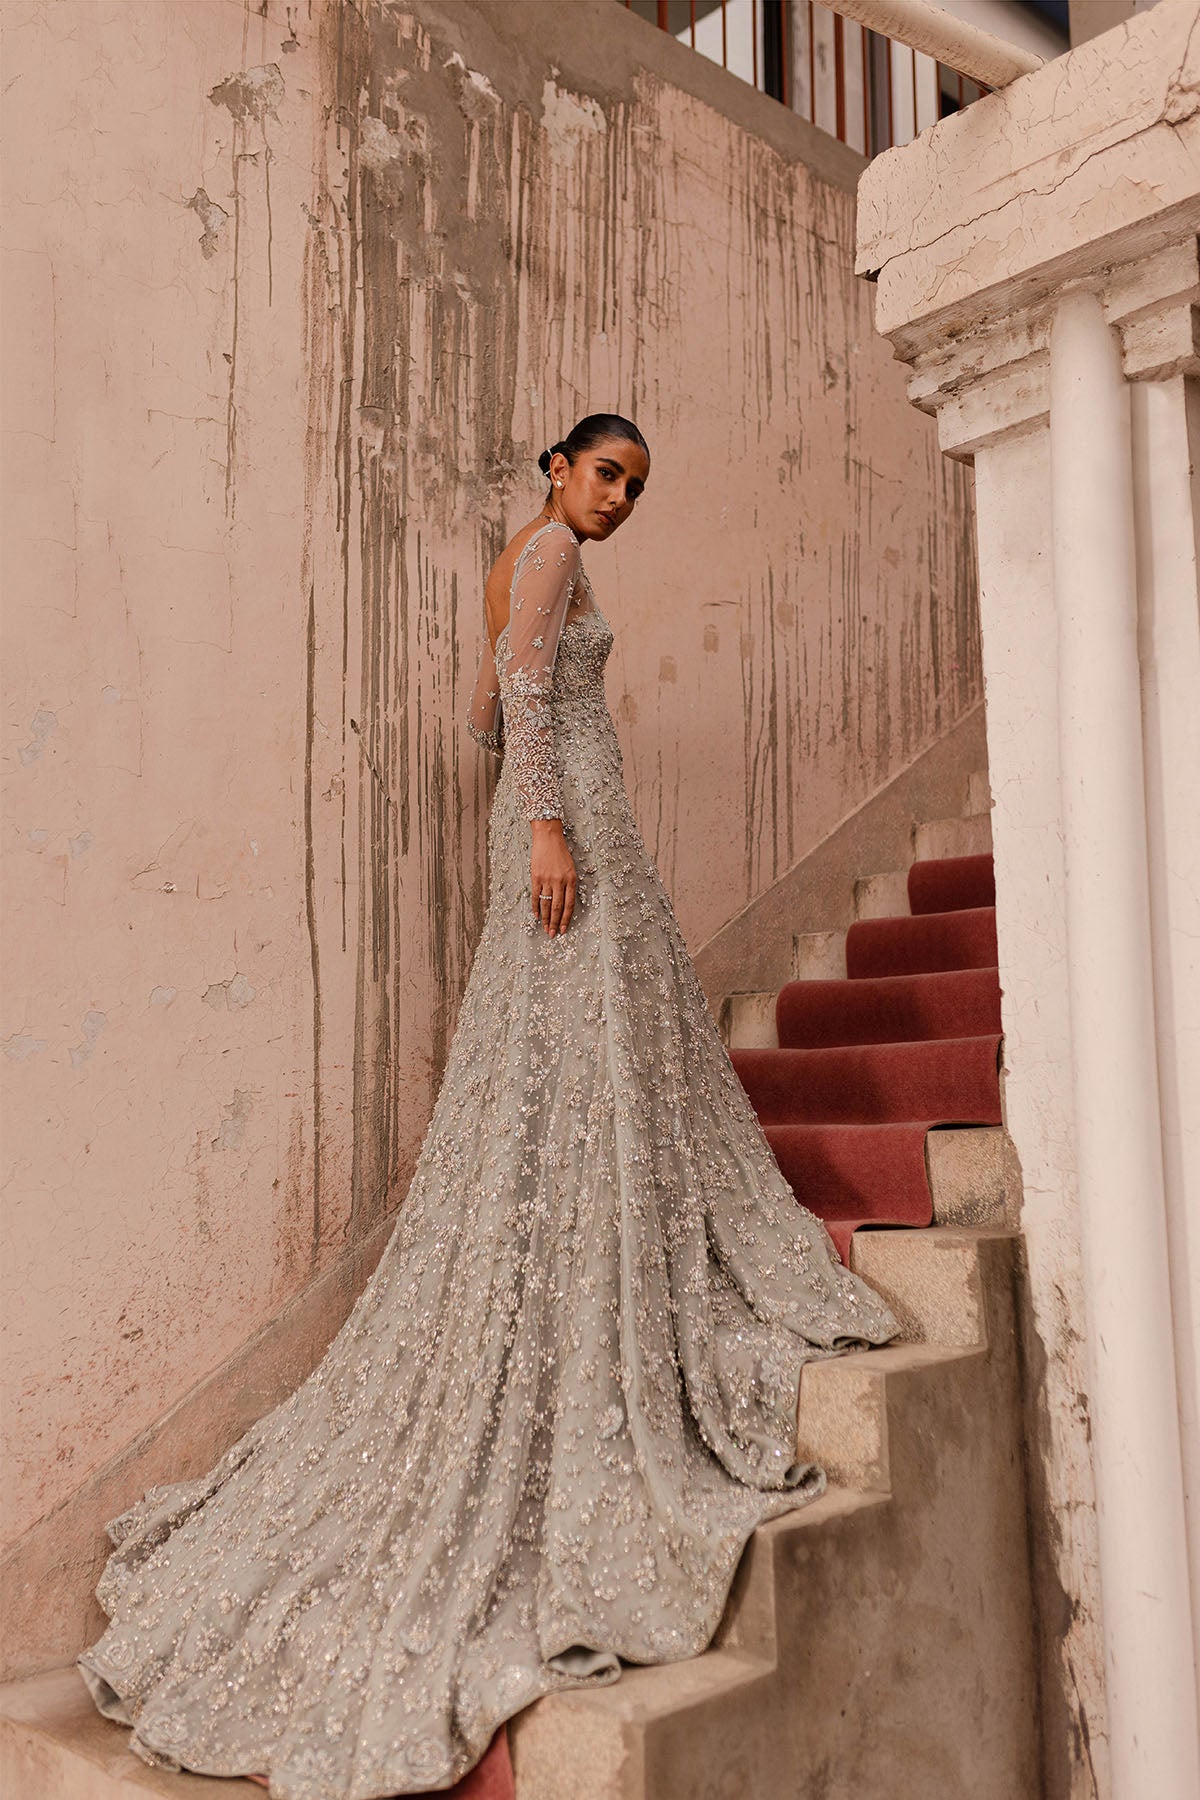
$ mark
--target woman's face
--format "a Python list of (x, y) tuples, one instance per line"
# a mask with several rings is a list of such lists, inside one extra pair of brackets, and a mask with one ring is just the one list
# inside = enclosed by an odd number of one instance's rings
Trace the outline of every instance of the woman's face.
[(605, 541), (629, 517), (649, 475), (649, 460), (643, 448), (624, 439), (610, 439), (589, 450), (580, 452), (572, 466), (561, 451), (552, 456), (550, 471), (553, 499), (578, 538)]

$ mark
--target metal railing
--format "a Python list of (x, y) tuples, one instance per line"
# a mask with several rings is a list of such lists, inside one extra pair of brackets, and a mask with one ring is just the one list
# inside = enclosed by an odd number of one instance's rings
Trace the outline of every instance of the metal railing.
[[(860, 0), (839, 0), (840, 11), (813, 0), (624, 0), (625, 6), (867, 156), (907, 142), (932, 123), (990, 91), (981, 81), (842, 12), (866, 10)], [(925, 7), (925, 18), (944, 19), (952, 31), (959, 23)], [(985, 52), (996, 40), (985, 40)]]

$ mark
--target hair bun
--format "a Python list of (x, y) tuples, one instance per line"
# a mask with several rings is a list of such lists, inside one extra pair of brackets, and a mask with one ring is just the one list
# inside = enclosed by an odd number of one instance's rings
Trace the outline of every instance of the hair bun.
[(551, 458), (558, 452), (568, 453), (566, 441), (560, 440), (551, 445), (542, 452), (538, 459), (538, 465), (543, 474), (549, 476)]

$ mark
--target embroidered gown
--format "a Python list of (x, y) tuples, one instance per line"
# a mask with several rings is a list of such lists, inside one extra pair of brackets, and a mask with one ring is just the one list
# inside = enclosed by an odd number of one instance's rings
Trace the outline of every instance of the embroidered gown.
[[(473, 737), (504, 757), (488, 825), (490, 900), (437, 1099), (408, 1194), (380, 1262), (318, 1367), (201, 1478), (154, 1488), (107, 1526), (114, 1545), (96, 1592), (111, 1622), (78, 1664), (100, 1711), (135, 1728), (130, 1746), (150, 1763), (220, 1775), (265, 1771), (275, 1800), (364, 1800), (449, 1787), (481, 1758), (499, 1724), (542, 1694), (619, 1678), (621, 1662), (654, 1663), (697, 1655), (713, 1637), (745, 1540), (759, 1522), (816, 1498), (826, 1485), (821, 1467), (795, 1460), (795, 1401), (804, 1362), (891, 1339), (900, 1326), (880, 1297), (839, 1261), (824, 1227), (787, 1186), (720, 1041), (668, 898), (632, 817), (603, 679), (613, 636), (597, 606), (571, 529), (551, 522), (531, 535), (513, 573), (509, 622), (483, 658), (467, 723)], [(530, 910), (530, 818), (560, 817), (579, 874), (575, 912), (564, 935), (549, 938)]]

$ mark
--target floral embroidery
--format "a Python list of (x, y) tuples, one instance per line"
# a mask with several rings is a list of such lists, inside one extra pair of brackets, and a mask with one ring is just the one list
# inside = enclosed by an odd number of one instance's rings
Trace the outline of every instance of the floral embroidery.
[[(317, 1367), (201, 1478), (153, 1487), (107, 1527), (114, 1547), (96, 1590), (111, 1623), (79, 1664), (100, 1709), (135, 1726), (129, 1749), (156, 1766), (244, 1771), (248, 1748), (285, 1800), (357, 1800), (450, 1786), (481, 1758), (499, 1721), (548, 1692), (619, 1678), (618, 1654), (639, 1663), (697, 1655), (713, 1638), (745, 1540), (758, 1524), (817, 1497), (825, 1481), (820, 1465), (795, 1460), (795, 1404), (803, 1364), (895, 1336), (900, 1326), (879, 1295), (835, 1257), (826, 1230), (786, 1183), (721, 1042), (673, 910), (632, 814), (603, 677), (614, 636), (595, 604), (572, 533), (552, 525), (518, 567), (510, 623), (483, 662), (470, 724), (508, 740), (488, 822), (489, 901), (441, 1084), (407, 1194), (377, 1266)], [(580, 880), (576, 912), (565, 935), (549, 941), (529, 905), (530, 816), (561, 816)]]

